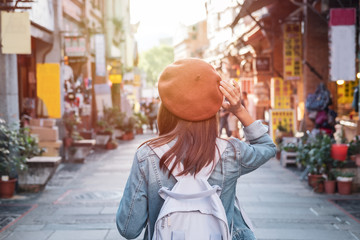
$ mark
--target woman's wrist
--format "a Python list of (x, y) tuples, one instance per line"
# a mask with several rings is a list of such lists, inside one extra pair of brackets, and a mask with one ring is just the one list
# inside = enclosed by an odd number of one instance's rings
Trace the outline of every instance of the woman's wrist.
[(241, 105), (241, 106), (234, 114), (240, 121), (243, 125), (244, 127), (248, 126), (254, 122), (255, 121), (250, 115), (244, 106)]

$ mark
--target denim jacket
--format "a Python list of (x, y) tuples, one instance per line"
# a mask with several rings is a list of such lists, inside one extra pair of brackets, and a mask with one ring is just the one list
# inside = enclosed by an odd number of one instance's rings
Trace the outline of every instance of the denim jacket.
[[(255, 237), (245, 222), (241, 213), (235, 205), (236, 185), (239, 177), (256, 169), (276, 155), (276, 147), (268, 134), (268, 128), (259, 121), (255, 122), (244, 128), (245, 137), (249, 143), (244, 142), (232, 137), (228, 142), (225, 149), (221, 155), (221, 160), (218, 162), (208, 180), (211, 185), (218, 185), (222, 189), (220, 197), (226, 212), (229, 226), (233, 225), (232, 239), (255, 239)], [(116, 216), (116, 222), (119, 233), (125, 238), (132, 239), (140, 235), (144, 227), (146, 227), (148, 219), (150, 224), (151, 236), (153, 235), (154, 225), (164, 201), (158, 194), (158, 190), (164, 186), (170, 189), (175, 185), (176, 181), (173, 176), (168, 177), (168, 172), (160, 170), (159, 163), (159, 158), (155, 153), (148, 145), (145, 144), (138, 149), (135, 155), (131, 171)], [(238, 195), (240, 199), (244, 193), (239, 192)], [(144, 239), (148, 238), (146, 230)]]

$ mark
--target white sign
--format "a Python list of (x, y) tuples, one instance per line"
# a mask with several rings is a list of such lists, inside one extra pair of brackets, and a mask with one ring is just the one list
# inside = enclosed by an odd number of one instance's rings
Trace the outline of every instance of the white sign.
[(29, 12), (9, 12), (1, 11), (1, 46), (1, 50), (3, 54), (31, 54), (31, 42), (30, 25)]
[(106, 68), (105, 49), (105, 39), (104, 34), (96, 34), (95, 37), (95, 62), (96, 66), (95, 67), (97, 76), (106, 76)]
[(356, 59), (356, 25), (345, 25), (343, 26), (331, 26), (330, 29), (330, 75), (332, 81), (343, 80), (355, 80), (356, 76), (356, 65), (355, 67)]

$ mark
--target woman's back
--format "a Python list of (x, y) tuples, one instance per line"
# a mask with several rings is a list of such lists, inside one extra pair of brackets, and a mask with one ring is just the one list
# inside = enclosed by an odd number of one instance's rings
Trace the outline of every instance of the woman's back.
[[(158, 87), (160, 96), (162, 100), (158, 115), (159, 136), (143, 144), (136, 153), (131, 171), (117, 215), (117, 227), (122, 236), (129, 238), (135, 238), (141, 233), (143, 228), (149, 223), (152, 237), (155, 221), (164, 202), (157, 192), (162, 186), (172, 189), (177, 181), (172, 174), (176, 166), (181, 163), (185, 168), (178, 175), (195, 175), (206, 166), (213, 166), (213, 170), (208, 180), (210, 185), (218, 185), (222, 189), (220, 198), (225, 209), (228, 223), (233, 226), (233, 239), (255, 239), (252, 232), (244, 221), (245, 217), (235, 205), (236, 185), (238, 178), (242, 175), (254, 170), (275, 155), (276, 147), (267, 133), (267, 127), (262, 125), (260, 121), (254, 121), (241, 104), (240, 89), (236, 83), (222, 81), (212, 66), (199, 59), (189, 59), (178, 61), (168, 66), (160, 76)], [(243, 142), (238, 139), (222, 140), (218, 138), (218, 128), (216, 115), (221, 105), (235, 115), (245, 127), (244, 132), (250, 144)], [(153, 150), (168, 144), (169, 150), (160, 157)], [(221, 156), (215, 166), (215, 158)], [(229, 101), (222, 102), (224, 95)]]

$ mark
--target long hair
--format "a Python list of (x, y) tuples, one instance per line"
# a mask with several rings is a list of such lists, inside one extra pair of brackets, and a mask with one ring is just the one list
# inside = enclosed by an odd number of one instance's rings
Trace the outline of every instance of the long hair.
[(204, 167), (214, 162), (215, 154), (219, 153), (216, 143), (216, 139), (218, 136), (218, 121), (216, 116), (206, 120), (194, 122), (181, 119), (174, 115), (161, 104), (158, 114), (158, 121), (159, 137), (152, 139), (147, 142), (150, 147), (154, 148), (159, 147), (170, 142), (176, 138), (176, 144), (160, 158), (160, 168), (164, 171), (175, 158), (175, 162), (169, 170), (169, 177), (179, 162), (183, 162), (184, 170), (178, 174), (183, 175), (190, 174), (195, 175)]

